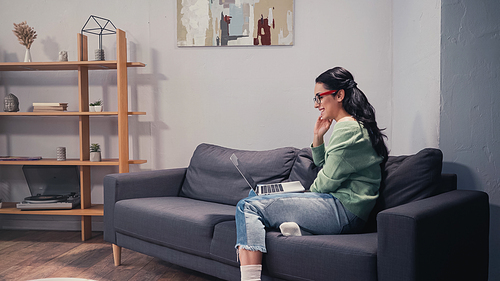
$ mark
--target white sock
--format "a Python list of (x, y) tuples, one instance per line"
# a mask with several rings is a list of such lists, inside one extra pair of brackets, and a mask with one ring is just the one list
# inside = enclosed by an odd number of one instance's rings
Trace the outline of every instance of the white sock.
[(240, 266), (241, 277), (241, 281), (260, 281), (261, 277), (262, 265), (246, 265), (244, 266)]
[(281, 233), (285, 236), (302, 236), (299, 225), (297, 223), (293, 222), (285, 222), (280, 225), (280, 229)]

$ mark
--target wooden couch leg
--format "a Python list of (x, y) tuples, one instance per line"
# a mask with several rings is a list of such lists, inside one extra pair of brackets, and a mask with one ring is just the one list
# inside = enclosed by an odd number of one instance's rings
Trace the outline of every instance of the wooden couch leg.
[(113, 255), (114, 263), (115, 266), (119, 266), (121, 263), (121, 249), (123, 248), (114, 244), (112, 244)]

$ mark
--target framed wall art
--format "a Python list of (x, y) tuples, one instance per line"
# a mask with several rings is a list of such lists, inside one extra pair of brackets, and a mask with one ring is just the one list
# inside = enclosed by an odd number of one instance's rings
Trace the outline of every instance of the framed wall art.
[(177, 0), (177, 46), (238, 46), (293, 45), (294, 18), (293, 14), (294, 0)]

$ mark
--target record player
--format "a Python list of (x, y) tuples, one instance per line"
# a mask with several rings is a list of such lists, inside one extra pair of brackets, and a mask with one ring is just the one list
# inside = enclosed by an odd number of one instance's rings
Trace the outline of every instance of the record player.
[(16, 207), (22, 210), (44, 210), (71, 209), (77, 207), (80, 203), (80, 188), (79, 171), (78, 166), (51, 166), (25, 165), (22, 169), (32, 196), (26, 197), (23, 202), (17, 204)]

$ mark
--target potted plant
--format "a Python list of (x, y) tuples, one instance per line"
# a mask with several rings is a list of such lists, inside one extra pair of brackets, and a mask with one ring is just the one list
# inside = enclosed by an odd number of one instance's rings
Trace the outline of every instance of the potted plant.
[(93, 162), (100, 162), (101, 160), (101, 154), (100, 145), (97, 143), (92, 143), (90, 147), (90, 161)]
[(103, 108), (102, 107), (102, 100), (98, 99), (100, 100), (98, 100), (94, 102), (89, 104), (89, 112), (102, 112)]

